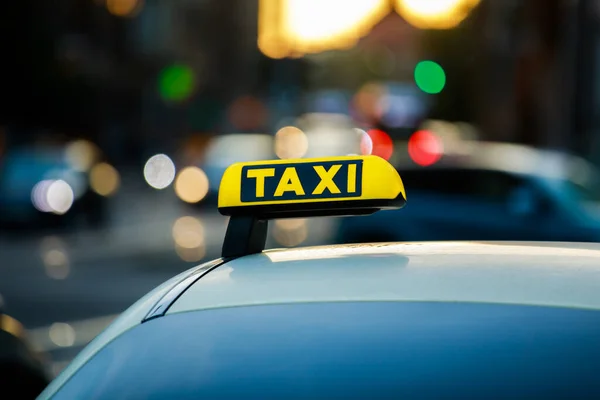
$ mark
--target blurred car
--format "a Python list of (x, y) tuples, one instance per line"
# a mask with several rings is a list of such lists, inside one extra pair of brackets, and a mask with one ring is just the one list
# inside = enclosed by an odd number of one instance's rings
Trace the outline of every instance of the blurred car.
[[(379, 157), (330, 157), (321, 160), (237, 164), (225, 172), (218, 209), (230, 218), (221, 258), (198, 266), (168, 281), (137, 302), (101, 334), (50, 384), (39, 399), (199, 399), (309, 399), (352, 398), (429, 399), (600, 398), (597, 362), (600, 357), (600, 293), (600, 245), (536, 243), (466, 243), (462, 242), (362, 244), (263, 251), (269, 218), (366, 213), (404, 205), (406, 196), (395, 170)], [(276, 186), (287, 184), (289, 176), (297, 176), (285, 199), (279, 198)], [(267, 180), (247, 178), (244, 168)], [(323, 187), (340, 189), (321, 193)]]
[(390, 241), (469, 240), (499, 240), (600, 242), (600, 194), (598, 182), (599, 175), (590, 164), (579, 158), (562, 153), (509, 144), (482, 142), (463, 143), (462, 153), (446, 154), (432, 166), (422, 167), (408, 161), (396, 165), (411, 198), (408, 212), (386, 211), (358, 219), (349, 217), (338, 219), (333, 241), (337, 243), (383, 242)]
[(44, 363), (39, 354), (34, 351), (25, 336), (25, 330), (19, 322), (5, 313), (0, 308), (0, 386), (3, 392), (7, 397), (23, 399), (33, 399), (40, 394), (50, 381), (49, 375)]
[(67, 159), (65, 146), (31, 146), (10, 147), (0, 160), (0, 224), (9, 227), (23, 227), (36, 228), (64, 226), (69, 227), (79, 217), (83, 217), (84, 221), (94, 226), (100, 226), (104, 221), (105, 200), (89, 188), (87, 174), (74, 168)]

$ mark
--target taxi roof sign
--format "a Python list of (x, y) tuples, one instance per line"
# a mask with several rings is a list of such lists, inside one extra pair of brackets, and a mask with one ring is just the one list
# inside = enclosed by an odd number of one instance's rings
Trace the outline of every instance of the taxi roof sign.
[(382, 158), (375, 156), (346, 156), (326, 158), (266, 161), (232, 164), (225, 172), (221, 180), (218, 203), (220, 213), (228, 216), (249, 215), (265, 219), (291, 217), (331, 215), (350, 215), (371, 213), (381, 209), (401, 208), (405, 204), (406, 198), (403, 183), (395, 168)]
[(375, 156), (346, 156), (328, 158), (264, 161), (234, 164), (227, 168), (221, 180), (218, 203), (219, 212), (224, 215), (231, 216), (223, 249), (223, 257), (232, 257), (263, 251), (266, 240), (267, 220), (275, 218), (290, 218), (320, 216), (363, 215), (370, 214), (383, 209), (397, 209), (403, 207), (406, 202), (405, 190), (401, 179), (394, 167), (382, 158)]

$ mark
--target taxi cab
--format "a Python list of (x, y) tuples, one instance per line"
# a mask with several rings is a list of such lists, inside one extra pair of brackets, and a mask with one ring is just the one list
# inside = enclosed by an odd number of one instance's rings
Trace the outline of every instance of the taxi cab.
[(138, 301), (83, 350), (73, 362), (46, 388), (39, 399), (314, 399), (318, 398), (505, 399), (600, 398), (598, 371), (600, 353), (600, 246), (594, 244), (437, 242), (360, 244), (264, 251), (269, 219), (334, 215), (367, 215), (383, 209), (403, 208), (407, 198), (401, 178), (391, 165), (376, 156), (350, 156), (334, 158), (252, 162), (232, 165), (224, 172), (219, 195), (219, 212), (230, 217), (221, 258), (196, 267), (168, 281)]

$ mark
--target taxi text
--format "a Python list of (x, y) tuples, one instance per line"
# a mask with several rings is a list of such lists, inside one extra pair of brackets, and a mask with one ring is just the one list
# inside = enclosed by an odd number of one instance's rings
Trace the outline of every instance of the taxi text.
[(246, 166), (242, 168), (241, 193), (241, 202), (254, 202), (287, 200), (360, 197), (362, 190), (362, 160), (345, 160), (334, 162), (300, 163), (261, 165), (257, 166)]

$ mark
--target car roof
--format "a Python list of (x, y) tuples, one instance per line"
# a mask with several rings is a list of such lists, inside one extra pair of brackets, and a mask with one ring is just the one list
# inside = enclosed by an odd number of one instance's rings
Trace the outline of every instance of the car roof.
[(600, 281), (600, 244), (583, 243), (459, 242), (429, 242), (425, 243), (395, 243), (325, 246), (268, 251), (229, 260), (218, 259), (194, 268), (173, 278), (144, 297), (122, 315), (104, 332), (85, 348), (58, 378), (54, 380), (44, 393), (50, 395), (58, 389), (99, 351), (146, 320), (168, 315), (183, 317), (198, 314), (190, 311), (226, 309), (238, 306), (297, 304), (303, 303), (376, 302), (414, 302), (511, 304), (600, 310), (600, 297), (596, 294)]
[(167, 314), (224, 307), (264, 304), (345, 301), (425, 301), (518, 304), (600, 309), (600, 298), (597, 294), (597, 288), (600, 283), (600, 244), (497, 243), (431, 242), (427, 243), (393, 243), (327, 246), (268, 251), (235, 259), (221, 265), (197, 280), (169, 305)]

